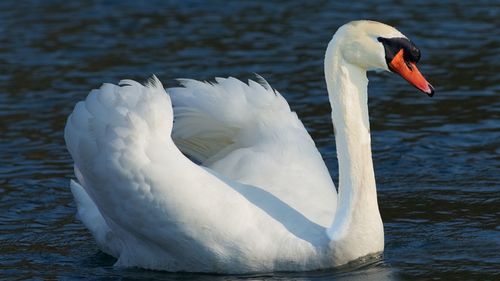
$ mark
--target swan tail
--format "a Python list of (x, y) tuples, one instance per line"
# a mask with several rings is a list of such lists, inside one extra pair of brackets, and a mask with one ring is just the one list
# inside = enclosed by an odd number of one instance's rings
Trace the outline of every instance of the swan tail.
[(198, 161), (205, 164), (209, 161), (214, 161), (214, 157), (221, 158), (230, 151), (240, 147), (253, 145), (252, 140), (257, 140), (262, 135), (263, 127), (268, 128), (285, 124), (293, 124), (297, 126), (302, 126), (295, 113), (291, 111), (287, 101), (261, 77), (257, 76), (259, 83), (249, 79), (247, 84), (233, 77), (225, 78), (216, 78), (214, 83), (204, 82), (188, 79), (178, 79), (182, 87), (168, 89), (174, 105), (175, 121), (172, 136), (176, 144), (182, 151)]
[(77, 216), (91, 233), (100, 249), (107, 254), (116, 257), (118, 257), (122, 247), (119, 240), (115, 236), (111, 230), (95, 204), (84, 189), (82, 185), (73, 180), (70, 181), (70, 186), (77, 208)]

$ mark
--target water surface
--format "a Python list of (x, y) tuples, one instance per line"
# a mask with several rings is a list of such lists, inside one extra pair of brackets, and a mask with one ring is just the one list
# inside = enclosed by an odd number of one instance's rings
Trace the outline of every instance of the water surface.
[(75, 206), (67, 184), (73, 176), (71, 159), (65, 148), (63, 137), (64, 123), (74, 104), (102, 82), (118, 82), (121, 78), (145, 79), (154, 72), (167, 86), (173, 86), (177, 77), (208, 79), (217, 76), (251, 77), (254, 72), (262, 75), (284, 95), (310, 131), (323, 155), (336, 183), (338, 176), (330, 113), (323, 76), (322, 61), (327, 42), (338, 27), (349, 20), (374, 19), (396, 26), (419, 46), (423, 54), (419, 67), (436, 89), (435, 98), (427, 98), (394, 74), (370, 74), (370, 109), (373, 153), (381, 213), (385, 224), (386, 246), (384, 258), (376, 262), (352, 268), (309, 273), (280, 273), (237, 277), (252, 279), (376, 280), (391, 279), (471, 279), (492, 280), (500, 278), (500, 97), (500, 64), (498, 22), (500, 6), (496, 1), (423, 1), (402, 5), (397, 1), (384, 0), (339, 4), (334, 1), (178, 1), (0, 1), (0, 174), (0, 277), (15, 279), (54, 279), (99, 278), (230, 280), (237, 276), (178, 274), (112, 267), (114, 259), (99, 252), (90, 234), (75, 217)]

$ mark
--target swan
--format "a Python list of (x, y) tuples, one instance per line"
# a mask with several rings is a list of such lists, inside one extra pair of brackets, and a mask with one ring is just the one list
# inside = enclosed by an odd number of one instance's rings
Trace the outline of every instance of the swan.
[(118, 85), (106, 84), (90, 92), (86, 99), (77, 103), (66, 124), (64, 135), (67, 147), (73, 159), (76, 179), (69, 184), (76, 203), (78, 217), (90, 231), (101, 250), (117, 258), (115, 266), (136, 267), (158, 270), (221, 273), (238, 273), (315, 270), (336, 267), (367, 256), (380, 254), (384, 248), (384, 232), (378, 205), (371, 151), (367, 96), (367, 70), (382, 70), (395, 72), (421, 91), (432, 97), (434, 90), (415, 66), (420, 58), (420, 51), (407, 37), (393, 27), (373, 21), (353, 21), (339, 28), (328, 45), (324, 62), (325, 75), (332, 116), (339, 166), (339, 194), (312, 139), (285, 99), (262, 78), (244, 83), (234, 78), (218, 78), (212, 83), (186, 79), (180, 80), (181, 86), (165, 90), (156, 76), (144, 85), (131, 80), (122, 80)]

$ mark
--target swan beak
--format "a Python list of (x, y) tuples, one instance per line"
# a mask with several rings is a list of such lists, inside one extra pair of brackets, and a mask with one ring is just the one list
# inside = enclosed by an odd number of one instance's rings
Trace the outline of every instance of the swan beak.
[(434, 94), (434, 89), (432, 85), (425, 79), (418, 69), (415, 62), (409, 62), (405, 61), (404, 56), (404, 51), (402, 48), (394, 57), (389, 64), (389, 68), (400, 75), (412, 85), (429, 96), (432, 97)]

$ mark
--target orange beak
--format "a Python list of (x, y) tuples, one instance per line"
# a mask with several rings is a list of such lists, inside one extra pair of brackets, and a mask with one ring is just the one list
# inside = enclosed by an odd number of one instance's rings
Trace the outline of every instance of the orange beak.
[(403, 56), (404, 52), (402, 48), (394, 57), (389, 64), (389, 68), (400, 75), (412, 85), (423, 92), (432, 97), (434, 93), (434, 89), (430, 83), (425, 79), (418, 69), (414, 62), (406, 62)]

